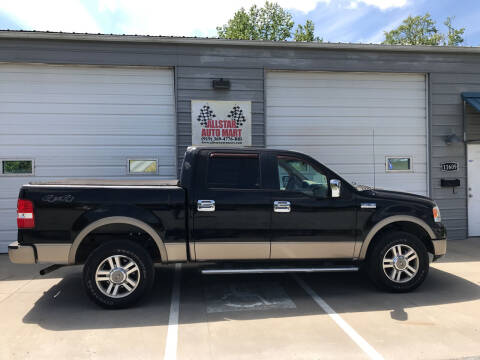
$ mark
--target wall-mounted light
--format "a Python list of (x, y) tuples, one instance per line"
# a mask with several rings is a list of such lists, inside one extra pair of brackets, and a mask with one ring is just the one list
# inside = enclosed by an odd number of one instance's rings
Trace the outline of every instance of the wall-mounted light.
[(219, 89), (226, 90), (230, 89), (230, 81), (222, 78), (220, 78), (220, 79), (212, 81), (212, 87), (215, 89)]
[(462, 140), (459, 136), (454, 133), (451, 134), (446, 136), (445, 137), (444, 139), (446, 144), (448, 145), (460, 143), (462, 142)]

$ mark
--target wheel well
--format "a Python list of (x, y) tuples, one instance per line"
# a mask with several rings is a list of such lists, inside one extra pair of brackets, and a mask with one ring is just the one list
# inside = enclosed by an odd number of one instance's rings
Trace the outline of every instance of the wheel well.
[(409, 233), (419, 238), (424, 244), (428, 252), (433, 254), (434, 250), (432, 241), (429, 235), (425, 229), (421, 226), (417, 224), (412, 222), (405, 221), (403, 222), (396, 222), (389, 224), (385, 226), (376, 233), (370, 242), (368, 246), (366, 257), (368, 259), (370, 253), (374, 247), (375, 243), (379, 241), (386, 233), (394, 231), (401, 231)]
[(75, 264), (83, 264), (91, 253), (91, 252), (104, 243), (115, 240), (126, 240), (134, 242), (142, 246), (148, 253), (154, 262), (161, 260), (160, 252), (153, 238), (143, 230), (133, 225), (127, 224), (106, 224), (95, 229), (91, 232), (83, 239), (78, 248), (75, 257)]

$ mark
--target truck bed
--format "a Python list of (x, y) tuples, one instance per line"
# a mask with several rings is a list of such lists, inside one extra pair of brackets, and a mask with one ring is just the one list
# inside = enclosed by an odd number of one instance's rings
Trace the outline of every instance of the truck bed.
[(68, 185), (85, 186), (157, 186), (161, 187), (166, 186), (179, 186), (179, 181), (175, 179), (173, 180), (144, 180), (140, 179), (124, 180), (93, 179), (63, 179), (61, 180), (48, 181), (40, 182), (30, 182), (29, 185), (60, 185), (64, 186)]

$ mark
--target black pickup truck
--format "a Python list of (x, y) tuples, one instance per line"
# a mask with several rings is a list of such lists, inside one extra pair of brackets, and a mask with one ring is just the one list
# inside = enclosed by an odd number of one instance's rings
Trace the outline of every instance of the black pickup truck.
[(417, 195), (353, 186), (329, 169), (307, 155), (290, 151), (249, 148), (220, 148), (190, 147), (185, 155), (179, 181), (152, 181), (70, 180), (27, 184), (21, 188), (18, 203), (18, 241), (9, 246), (9, 256), (13, 263), (52, 263), (44, 272), (65, 265), (84, 264), (83, 277), (86, 291), (95, 302), (107, 308), (126, 307), (141, 298), (152, 286), (154, 279), (153, 263), (203, 262), (203, 273), (350, 271), (363, 269), (378, 286), (391, 291), (400, 292), (412, 290), (421, 284), (427, 276), (431, 253), (434, 260), (446, 253), (446, 230), (442, 224), (439, 209), (431, 199)]

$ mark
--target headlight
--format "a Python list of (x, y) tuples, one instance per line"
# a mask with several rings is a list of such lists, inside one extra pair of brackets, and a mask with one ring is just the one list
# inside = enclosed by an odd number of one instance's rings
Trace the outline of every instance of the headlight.
[(441, 216), (439, 207), (436, 205), (435, 205), (432, 210), (433, 214), (434, 221), (437, 222), (441, 222)]

